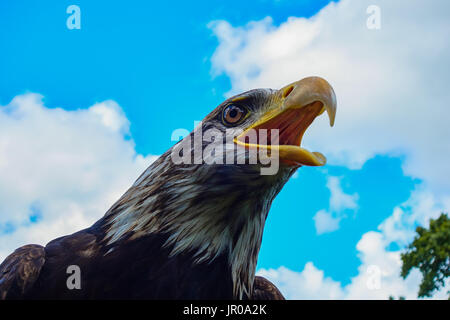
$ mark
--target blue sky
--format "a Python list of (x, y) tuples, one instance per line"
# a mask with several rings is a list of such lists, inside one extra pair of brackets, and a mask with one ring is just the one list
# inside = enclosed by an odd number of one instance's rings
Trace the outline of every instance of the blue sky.
[[(243, 33), (252, 31), (251, 21), (261, 21), (270, 16), (272, 20), (260, 23), (265, 33), (270, 34), (287, 26), (289, 17), (311, 18), (330, 1), (261, 0), (257, 1), (142, 2), (80, 1), (4, 1), (0, 3), (0, 106), (7, 106), (14, 97), (27, 93), (42, 94), (44, 107), (51, 109), (61, 108), (69, 112), (77, 112), (109, 99), (118, 104), (129, 122), (124, 139), (132, 142), (136, 154), (145, 156), (161, 154), (172, 145), (171, 134), (175, 128), (193, 129), (194, 120), (200, 120), (224, 99), (227, 94), (245, 87), (240, 80), (246, 77), (212, 60), (223, 40), (217, 30), (209, 24), (213, 21), (221, 21)], [(266, 226), (257, 269), (276, 270), (282, 266), (300, 273), (309, 261), (327, 277), (346, 286), (361, 273), (362, 251), (356, 246), (368, 231), (380, 232), (379, 226), (393, 215), (393, 211), (409, 200), (420, 185), (434, 185), (429, 176), (416, 174), (415, 167), (414, 149), (409, 150), (409, 143), (379, 148), (375, 141), (374, 149), (364, 153), (358, 165), (351, 165), (352, 152), (343, 157), (331, 155), (330, 164), (322, 168), (301, 167), (297, 176), (291, 179), (274, 202)], [(45, 216), (45, 205), (39, 206), (41, 199), (32, 197), (27, 213), (29, 220), (0, 219), (3, 232), (10, 234), (19, 226), (42, 223)], [(319, 210), (325, 210), (340, 221), (334, 229), (318, 234), (314, 218)], [(76, 3), (81, 9), (81, 30), (69, 30), (66, 26), (66, 7)], [(339, 191), (351, 204), (337, 209), (329, 202), (333, 192), (327, 183), (332, 177), (339, 181)], [(405, 244), (395, 240), (386, 242), (385, 250), (396, 252)], [(339, 22), (338, 26), (354, 23), (354, 16)], [(255, 86), (267, 80), (259, 76), (254, 79)], [(0, 187), (0, 199), (7, 197), (7, 193)], [(361, 22), (366, 19), (364, 7), (361, 13)], [(448, 57), (445, 47), (439, 57)], [(410, 232), (418, 222), (414, 221), (408, 227)], [(404, 212), (415, 211), (406, 204)], [(393, 9), (386, 14), (389, 19), (393, 14)], [(13, 170), (15, 165), (10, 163), (8, 169)], [(252, 41), (247, 39), (243, 46)], [(105, 212), (97, 212), (99, 217)], [(335, 10), (332, 4), (329, 11)], [(436, 190), (430, 187), (431, 194)]]
[(282, 265), (292, 269), (297, 269), (312, 260), (318, 268), (326, 270), (329, 276), (346, 284), (357, 274), (357, 267), (360, 263), (355, 245), (366, 231), (376, 229), (379, 224), (391, 214), (394, 206), (407, 200), (414, 186), (414, 181), (402, 174), (399, 159), (387, 157), (377, 157), (368, 161), (361, 170), (350, 170), (343, 167), (329, 166), (326, 170), (329, 175), (344, 177), (344, 191), (348, 193), (359, 192), (359, 208), (354, 212), (348, 212), (348, 218), (343, 220), (339, 229), (334, 232), (317, 235), (314, 225), (313, 217), (316, 212), (326, 206), (331, 192), (325, 187), (326, 181), (326, 175), (323, 169), (309, 168), (302, 168), (297, 179), (291, 180), (275, 201), (267, 225), (259, 263), (261, 267), (266, 268)]

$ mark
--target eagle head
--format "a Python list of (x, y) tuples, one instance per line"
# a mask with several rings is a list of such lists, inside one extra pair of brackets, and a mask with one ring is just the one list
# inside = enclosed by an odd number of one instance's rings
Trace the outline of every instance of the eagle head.
[(233, 284), (233, 293), (236, 298), (248, 297), (251, 292), (264, 226), (272, 201), (293, 173), (301, 166), (323, 166), (327, 160), (321, 153), (308, 151), (301, 146), (302, 137), (310, 124), (321, 114), (326, 111), (333, 126), (336, 112), (336, 99), (334, 91), (327, 81), (318, 77), (310, 77), (290, 84), (278, 90), (266, 89), (255, 89), (229, 98), (208, 114), (194, 130), (151, 164), (132, 186), (111, 208), (106, 215), (107, 224), (106, 241), (111, 245), (124, 239), (134, 239), (151, 234), (163, 235), (165, 240), (162, 246), (168, 249), (170, 258), (179, 254), (191, 254), (193, 264), (211, 263), (219, 256), (227, 258)]

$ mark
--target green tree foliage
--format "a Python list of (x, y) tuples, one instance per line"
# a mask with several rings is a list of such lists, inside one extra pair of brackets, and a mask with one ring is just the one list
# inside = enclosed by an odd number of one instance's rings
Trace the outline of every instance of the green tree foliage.
[(418, 226), (416, 229), (417, 236), (407, 248), (406, 252), (400, 255), (403, 263), (401, 273), (402, 278), (407, 277), (412, 268), (418, 268), (423, 275), (423, 279), (419, 288), (418, 297), (430, 297), (435, 290), (438, 290), (445, 285), (445, 280), (450, 274), (450, 220), (446, 213), (442, 213), (439, 218), (435, 220), (431, 219), (429, 229)]

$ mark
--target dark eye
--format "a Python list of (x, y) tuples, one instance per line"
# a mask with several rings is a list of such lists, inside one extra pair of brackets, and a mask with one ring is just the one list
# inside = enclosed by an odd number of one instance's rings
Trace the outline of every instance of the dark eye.
[(239, 123), (244, 118), (248, 111), (244, 108), (236, 105), (228, 105), (223, 111), (223, 122), (227, 125), (235, 125)]

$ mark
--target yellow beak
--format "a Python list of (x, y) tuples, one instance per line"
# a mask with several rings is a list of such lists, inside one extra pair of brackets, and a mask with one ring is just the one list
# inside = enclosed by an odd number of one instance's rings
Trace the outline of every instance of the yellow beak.
[[(330, 125), (334, 125), (336, 110), (336, 97), (333, 89), (327, 81), (319, 77), (309, 77), (288, 85), (282, 88), (275, 93), (273, 98), (274, 104), (262, 117), (243, 132), (242, 134), (235, 138), (234, 142), (239, 145), (247, 148), (266, 149), (270, 152), (278, 152), (280, 160), (287, 164), (296, 165), (321, 166), (326, 163), (326, 158), (320, 152), (311, 152), (305, 149), (300, 146), (303, 135), (306, 130), (316, 117), (326, 111), (329, 117)], [(278, 144), (269, 144), (250, 143), (246, 142), (246, 138), (251, 130), (260, 130), (265, 129), (269, 132), (274, 129), (278, 129)]]

